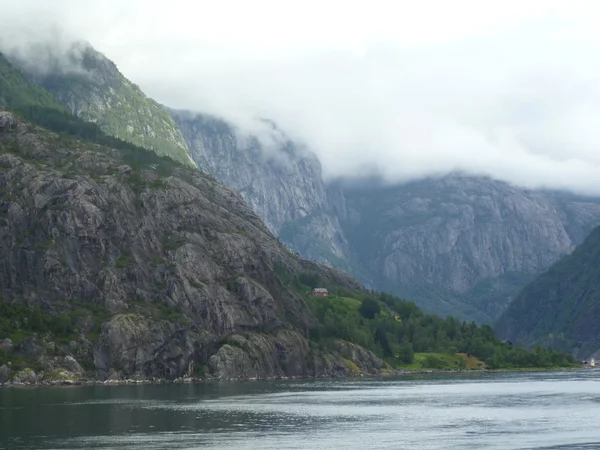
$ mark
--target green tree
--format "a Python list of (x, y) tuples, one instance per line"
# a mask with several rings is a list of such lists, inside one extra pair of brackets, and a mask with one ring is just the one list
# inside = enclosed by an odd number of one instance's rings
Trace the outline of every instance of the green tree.
[(363, 301), (359, 310), (360, 314), (364, 317), (368, 319), (372, 319), (381, 312), (381, 307), (379, 303), (371, 298), (368, 298)]
[(405, 364), (411, 364), (414, 360), (414, 353), (412, 345), (413, 344), (407, 343), (402, 345), (401, 344), (398, 355), (398, 359)]

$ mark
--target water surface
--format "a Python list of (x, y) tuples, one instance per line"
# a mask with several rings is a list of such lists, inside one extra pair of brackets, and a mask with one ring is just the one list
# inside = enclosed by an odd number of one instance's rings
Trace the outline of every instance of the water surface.
[(0, 449), (96, 449), (269, 449), (398, 449), (402, 448), (439, 449), (483, 448), (490, 449), (600, 449), (600, 369), (576, 372), (406, 376), (400, 378), (379, 380), (246, 382), (209, 383), (190, 385), (101, 386), (54, 388), (0, 388)]

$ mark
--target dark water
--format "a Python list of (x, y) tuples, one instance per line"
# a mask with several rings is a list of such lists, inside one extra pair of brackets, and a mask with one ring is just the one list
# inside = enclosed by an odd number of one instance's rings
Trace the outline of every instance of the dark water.
[(443, 448), (530, 449), (581, 449), (600, 448), (600, 370), (535, 374), (506, 374), (406, 377), (390, 380), (211, 383), (192, 385), (46, 388), (0, 388), (0, 449), (114, 448), (155, 449), (171, 448), (254, 449), (439, 449)]

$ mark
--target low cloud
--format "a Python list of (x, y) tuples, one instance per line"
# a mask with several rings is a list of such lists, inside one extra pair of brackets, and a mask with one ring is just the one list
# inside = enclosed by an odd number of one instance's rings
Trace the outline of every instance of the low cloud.
[[(377, 173), (392, 183), (456, 171), (488, 176), (531, 188), (569, 189), (579, 193), (600, 194), (600, 153), (596, 136), (600, 121), (600, 34), (594, 21), (600, 8), (595, 2), (502, 2), (492, 7), (475, 1), (438, 2), (426, 1), (404, 8), (391, 1), (322, 2), (308, 1), (298, 3), (267, 1), (184, 2), (132, 1), (123, 6), (112, 0), (82, 2), (50, 0), (38, 28), (60, 43), (69, 39), (46, 33), (48, 29), (60, 30), (60, 35), (85, 39), (116, 62), (122, 72), (160, 102), (172, 107), (214, 114), (254, 131), (257, 118), (268, 117), (290, 137), (304, 143), (320, 157), (326, 178), (361, 176)], [(33, 39), (51, 41), (41, 33), (22, 33), (33, 25), (28, 20), (43, 2), (24, 0), (0, 17), (0, 48), (27, 49)]]

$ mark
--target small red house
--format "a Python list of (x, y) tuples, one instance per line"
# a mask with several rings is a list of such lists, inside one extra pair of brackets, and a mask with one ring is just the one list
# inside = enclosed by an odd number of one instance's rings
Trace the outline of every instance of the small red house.
[(328, 296), (328, 290), (324, 288), (314, 288), (312, 292), (312, 295), (315, 296)]

